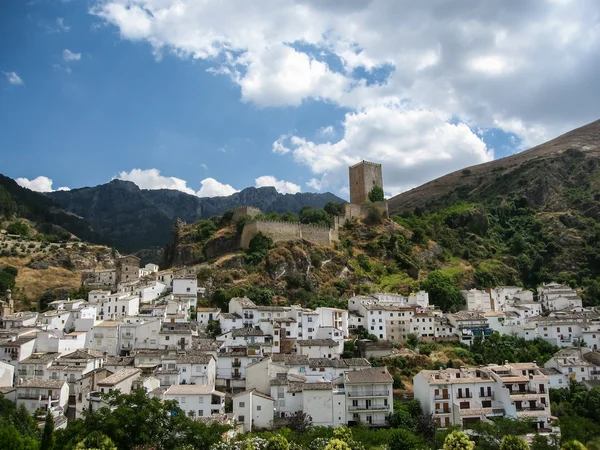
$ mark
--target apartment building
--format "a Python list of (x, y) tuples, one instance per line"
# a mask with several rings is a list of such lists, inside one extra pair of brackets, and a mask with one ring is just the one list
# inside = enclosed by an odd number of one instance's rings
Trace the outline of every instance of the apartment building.
[(535, 363), (520, 363), (508, 364), (507, 362), (503, 365), (492, 365), (470, 368), (448, 369), (431, 371), (423, 370), (413, 378), (415, 398), (420, 400), (424, 412), (433, 414), (437, 425), (444, 428), (451, 425), (466, 426), (481, 421), (501, 416), (532, 419), (535, 430), (539, 432), (551, 432), (552, 426), (548, 388), (549, 380)]

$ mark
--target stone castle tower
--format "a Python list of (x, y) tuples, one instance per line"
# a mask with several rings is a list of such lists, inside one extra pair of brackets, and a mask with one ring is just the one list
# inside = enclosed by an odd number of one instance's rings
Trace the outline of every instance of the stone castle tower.
[(349, 168), (350, 203), (359, 205), (367, 201), (369, 192), (376, 186), (383, 187), (382, 168), (381, 164), (374, 163), (363, 160)]

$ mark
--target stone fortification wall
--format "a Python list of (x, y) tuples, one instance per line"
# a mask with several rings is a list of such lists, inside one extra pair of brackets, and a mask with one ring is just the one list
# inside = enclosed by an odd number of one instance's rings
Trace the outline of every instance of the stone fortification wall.
[(248, 248), (250, 242), (253, 237), (260, 232), (271, 237), (274, 242), (303, 239), (316, 244), (323, 245), (330, 245), (333, 241), (338, 240), (338, 232), (336, 228), (332, 228), (308, 224), (293, 223), (277, 221), (256, 220), (246, 224), (243, 229), (240, 244), (243, 249)]
[[(342, 225), (348, 220), (366, 217), (369, 211), (371, 204), (360, 204), (344, 203), (342, 207), (340, 214), (340, 225)], [(373, 203), (380, 209), (381, 209), (385, 218), (389, 217), (388, 205), (387, 201)]]
[(234, 208), (234, 212), (232, 220), (235, 222), (241, 218), (246, 217), (254, 217), (262, 214), (262, 211), (258, 208), (250, 206), (243, 206)]

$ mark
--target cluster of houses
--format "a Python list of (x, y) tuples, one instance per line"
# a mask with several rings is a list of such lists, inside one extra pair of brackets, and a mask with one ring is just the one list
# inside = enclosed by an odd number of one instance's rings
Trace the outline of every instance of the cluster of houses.
[[(406, 296), (384, 293), (349, 298), (347, 308), (258, 305), (249, 298), (231, 298), (226, 313), (218, 308), (198, 306), (206, 290), (198, 285), (194, 267), (160, 272), (152, 263), (140, 269), (136, 256), (122, 257), (114, 270), (85, 273), (82, 281), (92, 288), (87, 298), (53, 301), (48, 312), (15, 312), (10, 290), (0, 306), (0, 393), (33, 412), (52, 411), (57, 427), (66, 426), (67, 421), (106, 405), (105, 394), (115, 391), (127, 393), (142, 387), (150, 397), (177, 401), (184, 412), (197, 420), (236, 423), (243, 431), (275, 427), (308, 413), (313, 424), (333, 427), (360, 422), (374, 427), (387, 425), (393, 406), (393, 378), (385, 367), (372, 367), (367, 357), (393, 354), (395, 346), (415, 336), (425, 342), (456, 340), (469, 343), (476, 335), (484, 337), (494, 332), (515, 333), (529, 340), (539, 337), (564, 348), (541, 368), (534, 362), (420, 372), (414, 379), (414, 392), (426, 411), (433, 413), (438, 426), (463, 425), (495, 416), (532, 417), (539, 432), (553, 432), (549, 409), (548, 388), (567, 387), (570, 379), (587, 382), (600, 381), (600, 355), (597, 351), (600, 315), (583, 307), (575, 292), (557, 284), (542, 285), (535, 300), (532, 292), (510, 287), (464, 292), (467, 310), (448, 315), (429, 304), (429, 295), (422, 291)], [(359, 327), (378, 338), (379, 342), (359, 341), (360, 358), (342, 358), (345, 344)], [(570, 346), (576, 339), (586, 345)]]

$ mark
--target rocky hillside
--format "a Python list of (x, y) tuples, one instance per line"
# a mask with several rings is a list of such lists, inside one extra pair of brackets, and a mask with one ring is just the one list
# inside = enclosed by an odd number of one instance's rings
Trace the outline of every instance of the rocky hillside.
[[(397, 214), (427, 205), (434, 206), (438, 200), (454, 196), (462, 199), (476, 202), (495, 200), (508, 194), (526, 198), (532, 206), (551, 211), (559, 211), (574, 205), (569, 200), (569, 189), (590, 186), (595, 190), (600, 187), (594, 184), (600, 159), (600, 120), (569, 132), (534, 148), (503, 158), (486, 163), (466, 168), (449, 174), (389, 199), (390, 214)], [(580, 174), (584, 176), (583, 180), (579, 179)]]
[(46, 194), (64, 209), (84, 218), (105, 236), (113, 242), (115, 247), (124, 252), (132, 252), (153, 247), (161, 247), (170, 242), (172, 222), (178, 217), (185, 222), (194, 222), (217, 215), (222, 215), (226, 210), (245, 205), (258, 207), (266, 213), (273, 212), (298, 212), (304, 205), (320, 209), (329, 201), (339, 202), (343, 200), (329, 193), (319, 194), (310, 193), (280, 194), (273, 187), (255, 188), (248, 188), (227, 197), (201, 198), (174, 190), (141, 190), (132, 182), (114, 180), (107, 184), (63, 192), (55, 192)]

